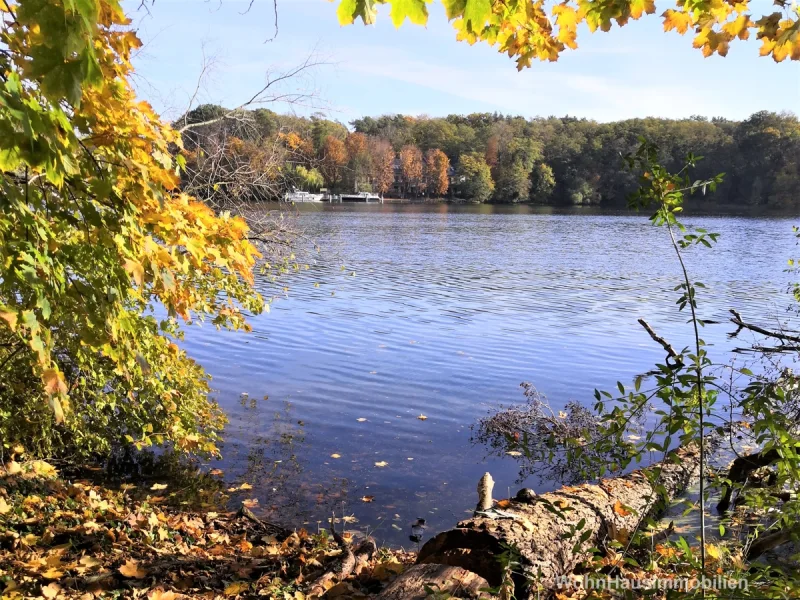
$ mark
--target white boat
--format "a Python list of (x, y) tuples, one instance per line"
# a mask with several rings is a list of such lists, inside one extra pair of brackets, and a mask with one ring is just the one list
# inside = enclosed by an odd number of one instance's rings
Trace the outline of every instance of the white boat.
[(284, 201), (287, 202), (299, 203), (316, 202), (323, 202), (323, 194), (317, 194), (304, 191), (294, 190), (295, 191), (287, 192), (284, 196)]
[(383, 203), (383, 198), (376, 194), (369, 192), (357, 192), (359, 193), (343, 194), (339, 195), (335, 200), (330, 200), (334, 202), (363, 203)]

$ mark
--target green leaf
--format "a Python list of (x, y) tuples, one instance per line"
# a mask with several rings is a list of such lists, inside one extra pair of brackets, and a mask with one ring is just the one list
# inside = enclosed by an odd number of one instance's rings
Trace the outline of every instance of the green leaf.
[(356, 18), (361, 18), (366, 25), (374, 24), (377, 13), (375, 6), (375, 0), (342, 0), (337, 10), (337, 17), (341, 25), (348, 25), (353, 23)]
[(491, 15), (491, 0), (465, 0), (464, 19), (470, 29), (474, 32), (478, 32), (482, 30), (484, 25)]
[(467, 4), (467, 0), (441, 0), (443, 2), (448, 20), (452, 20), (459, 17), (463, 16)]
[(428, 12), (425, 0), (392, 0), (390, 16), (395, 27), (399, 28), (407, 18), (414, 24), (421, 25), (426, 25), (428, 18)]

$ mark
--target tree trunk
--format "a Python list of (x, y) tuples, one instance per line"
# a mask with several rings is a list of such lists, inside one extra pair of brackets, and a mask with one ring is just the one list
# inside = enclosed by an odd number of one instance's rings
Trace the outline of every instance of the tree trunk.
[[(551, 590), (558, 586), (558, 578), (572, 573), (577, 566), (592, 556), (591, 548), (601, 548), (611, 539), (625, 540), (637, 528), (644, 517), (661, 508), (684, 490), (697, 473), (699, 465), (699, 444), (690, 444), (671, 453), (665, 461), (620, 477), (601, 480), (598, 485), (590, 484), (568, 487), (538, 496), (521, 492), (518, 499), (510, 500), (487, 512), (461, 522), (453, 529), (440, 533), (421, 548), (417, 563), (459, 566), (486, 579), (492, 587), (502, 583), (503, 567), (496, 557), (511, 546), (519, 554), (519, 561), (529, 577), (516, 581), (516, 598), (537, 598), (537, 590)], [(662, 485), (662, 495), (656, 490)]]

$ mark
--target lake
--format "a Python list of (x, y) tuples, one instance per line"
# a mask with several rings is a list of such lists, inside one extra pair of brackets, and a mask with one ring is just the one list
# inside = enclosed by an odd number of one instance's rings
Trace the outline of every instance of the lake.
[[(382, 542), (410, 547), (409, 524), (420, 517), (428, 522), (427, 536), (455, 524), (475, 507), (477, 481), (488, 469), (496, 481), (495, 498), (502, 498), (522, 487), (515, 456), (487, 456), (487, 448), (471, 443), (472, 425), (493, 408), (525, 401), (519, 383), (532, 382), (556, 410), (571, 399), (591, 403), (594, 388), (611, 390), (662, 361), (665, 355), (636, 322), (642, 316), (677, 348), (691, 343), (691, 329), (675, 304), (680, 273), (665, 230), (652, 227), (644, 216), (587, 209), (435, 205), (325, 206), (304, 207), (297, 219), (306, 236), (322, 248), (309, 269), (287, 279), (289, 294), (274, 301), (270, 311), (252, 319), (253, 333), (218, 332), (210, 325), (189, 328), (185, 347), (214, 377), (215, 396), (230, 417), (221, 461), (213, 461), (232, 486), (248, 482), (254, 489), (233, 493), (232, 503), (257, 498), (257, 514), (314, 532), (334, 512), (349, 529), (372, 532)], [(692, 248), (685, 257), (692, 278), (707, 284), (699, 298), (701, 317), (721, 322), (702, 331), (715, 360), (728, 361), (737, 342), (729, 339), (728, 309), (735, 308), (747, 319), (770, 325), (785, 317), (788, 305), (786, 260), (797, 253), (791, 218), (753, 218), (711, 215), (686, 218), (686, 223), (722, 234), (715, 249)], [(534, 475), (525, 482), (539, 492), (559, 486)], [(263, 280), (262, 291), (272, 296), (277, 289)]]

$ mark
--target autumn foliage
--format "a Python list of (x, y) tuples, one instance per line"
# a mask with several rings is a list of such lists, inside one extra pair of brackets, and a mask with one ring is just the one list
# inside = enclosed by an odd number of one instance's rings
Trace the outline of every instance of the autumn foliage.
[(399, 155), (400, 167), (403, 179), (406, 194), (416, 194), (420, 195), (424, 192), (423, 169), (423, 157), (422, 153), (418, 147), (414, 145), (406, 145), (400, 150)]
[(447, 193), (449, 186), (449, 175), (450, 161), (444, 152), (438, 149), (430, 149), (425, 154), (424, 166), (425, 180), (425, 189), (430, 196), (442, 196)]
[(131, 54), (140, 44), (117, 0), (90, 2), (28, 0), (4, 5), (0, 35), (0, 206), (0, 439), (6, 448), (21, 442), (31, 453), (107, 453), (116, 443), (169, 443), (184, 451), (212, 452), (225, 416), (208, 398), (208, 377), (175, 342), (181, 336), (180, 321), (208, 320), (217, 327), (247, 328), (241, 309), (259, 313), (264, 302), (253, 288), (253, 267), (259, 255), (248, 239), (248, 226), (240, 219), (217, 213), (180, 191), (181, 137), (160, 119), (147, 103), (138, 101), (129, 83)]
[[(456, 31), (456, 38), (472, 44), (482, 40), (516, 60), (519, 69), (529, 67), (534, 59), (556, 61), (566, 49), (578, 49), (578, 28), (584, 24), (591, 31), (609, 31), (613, 25), (623, 26), (634, 20), (656, 13), (656, 0), (567, 0), (552, 4), (541, 1), (506, 0), (464, 1), (444, 0), (446, 14)], [(747, 39), (752, 35), (761, 42), (760, 54), (780, 63), (787, 59), (800, 60), (800, 6), (789, 0), (776, 0), (771, 3), (752, 0), (714, 0), (696, 1), (676, 0), (674, 8), (663, 11), (660, 16), (665, 30), (684, 34), (690, 31), (694, 33), (693, 46), (701, 50), (706, 57), (715, 54), (726, 56), (733, 41)], [(406, 19), (423, 26), (428, 20), (427, 0), (377, 0), (392, 6), (390, 15), (395, 26), (400, 27)], [(340, 24), (352, 24), (358, 17), (366, 24), (374, 23), (377, 15), (374, 2), (366, 0), (339, 0), (338, 17)], [(759, 12), (771, 4), (772, 8), (765, 14)]]
[(340, 181), (342, 174), (342, 169), (346, 164), (348, 159), (347, 150), (343, 141), (332, 135), (328, 135), (324, 140), (322, 154), (320, 161), (321, 165), (321, 172), (327, 185), (333, 187)]
[(370, 141), (370, 152), (373, 168), (373, 178), (375, 190), (379, 193), (384, 194), (390, 190), (394, 181), (394, 167), (395, 153), (390, 143), (383, 139), (373, 137)]

